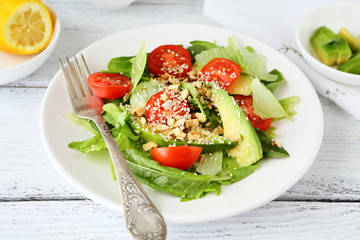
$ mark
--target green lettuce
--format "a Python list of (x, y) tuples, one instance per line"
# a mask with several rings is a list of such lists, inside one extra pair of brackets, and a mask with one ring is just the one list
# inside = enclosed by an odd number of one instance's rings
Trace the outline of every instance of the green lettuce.
[(130, 98), (130, 104), (134, 107), (145, 107), (147, 102), (151, 96), (164, 89), (164, 86), (159, 83), (159, 82), (155, 80), (152, 80), (148, 82), (142, 82), (137, 85), (133, 92), (133, 93)]
[(206, 122), (207, 116), (207, 115), (205, 111), (203, 106), (197, 96), (197, 91), (194, 86), (193, 86), (190, 84), (185, 82), (181, 82), (180, 87), (184, 89), (187, 89), (192, 97), (192, 99), (195, 103), (198, 108), (199, 108), (201, 112), (204, 116)]
[(261, 130), (256, 128), (256, 132), (261, 142), (263, 151), (263, 156), (267, 158), (278, 158), (285, 157), (289, 156), (289, 154), (283, 147), (275, 145), (273, 141), (265, 132)]
[(222, 162), (223, 154), (222, 150), (217, 152), (211, 153), (201, 155), (201, 160), (195, 163), (195, 167), (197, 172), (203, 175), (208, 175), (215, 176), (222, 168)]
[(140, 80), (143, 73), (144, 72), (147, 60), (147, 54), (145, 45), (145, 41), (143, 40), (139, 51), (135, 58), (130, 59), (130, 61), (132, 64), (131, 74), (132, 88), (130, 92), (130, 94), (133, 92)]
[(254, 113), (259, 116), (263, 118), (285, 118), (290, 119), (290, 117), (279, 102), (271, 92), (270, 90), (266, 88), (266, 86), (262, 84), (258, 78), (253, 78), (250, 87), (252, 91), (253, 99)]

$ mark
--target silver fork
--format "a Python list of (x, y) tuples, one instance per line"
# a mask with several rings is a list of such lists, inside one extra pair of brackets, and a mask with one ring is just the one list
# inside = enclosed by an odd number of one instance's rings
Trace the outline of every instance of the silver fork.
[(81, 67), (75, 55), (72, 62), (66, 56), (67, 64), (63, 65), (60, 58), (59, 60), (71, 102), (75, 113), (80, 117), (92, 120), (97, 126), (101, 133), (105, 141), (112, 159), (120, 189), (121, 200), (123, 207), (127, 228), (134, 239), (159, 240), (166, 239), (167, 230), (165, 222), (159, 212), (136, 179), (110, 132), (101, 115), (103, 103), (102, 99), (93, 94), (87, 83), (87, 79), (90, 74), (89, 69), (82, 54), (81, 59), (82, 66)]

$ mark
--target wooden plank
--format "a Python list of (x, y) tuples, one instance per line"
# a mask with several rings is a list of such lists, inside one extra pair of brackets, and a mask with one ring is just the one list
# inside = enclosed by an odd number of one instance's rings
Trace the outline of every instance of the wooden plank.
[[(168, 239), (176, 240), (185, 239), (266, 239), (283, 240), (292, 239), (296, 240), (311, 239), (325, 239), (329, 240), (342, 239), (359, 239), (360, 233), (360, 203), (334, 203), (292, 202), (273, 202), (265, 206), (245, 214), (221, 220), (201, 223), (182, 224), (168, 223)], [(90, 201), (26, 201), (24, 202), (0, 202), (0, 239), (35, 239), (39, 240), (46, 239), (131, 239), (125, 229), (122, 214), (102, 207)]]
[[(39, 110), (45, 88), (11, 88), (1, 87), (0, 92), (0, 110), (1, 114), (0, 123), (0, 173), (0, 201), (35, 199), (39, 200), (56, 199), (86, 199), (79, 192), (68, 184), (56, 171), (46, 156), (41, 143), (39, 133)], [(279, 198), (279, 200), (329, 200), (360, 201), (360, 163), (359, 159), (360, 153), (360, 134), (356, 134), (356, 129), (360, 129), (360, 122), (353, 120), (328, 100), (321, 98), (325, 114), (329, 114), (326, 118), (325, 127), (324, 141), (315, 162), (304, 177), (292, 188)], [(340, 127), (341, 131), (335, 131)]]

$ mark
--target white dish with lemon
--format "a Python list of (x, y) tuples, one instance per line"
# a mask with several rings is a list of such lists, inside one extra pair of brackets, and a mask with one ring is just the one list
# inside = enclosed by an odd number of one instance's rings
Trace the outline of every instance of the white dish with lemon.
[(54, 50), (60, 34), (60, 22), (55, 13), (49, 6), (44, 5), (41, 1), (35, 0), (17, 0), (15, 1), (1, 3), (0, 10), (1, 19), (0, 24), (0, 84), (5, 84), (23, 78), (27, 76), (36, 70), (44, 63)]

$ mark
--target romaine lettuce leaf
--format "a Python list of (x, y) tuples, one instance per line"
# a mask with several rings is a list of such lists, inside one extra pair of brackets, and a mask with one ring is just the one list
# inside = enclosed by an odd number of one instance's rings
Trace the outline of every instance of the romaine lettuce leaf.
[(111, 59), (109, 63), (108, 64), (108, 69), (107, 71), (103, 71), (101, 72), (114, 73), (119, 73), (124, 75), (130, 78), (131, 76), (132, 64), (131, 59), (133, 59), (135, 57), (133, 56), (129, 57), (119, 57)]
[(131, 95), (139, 82), (144, 72), (147, 60), (147, 54), (145, 45), (145, 41), (143, 40), (141, 44), (141, 46), (137, 55), (129, 60), (131, 63), (132, 64), (132, 68), (130, 74), (131, 78), (132, 86), (130, 93), (125, 96), (126, 100)]
[(267, 158), (276, 158), (285, 157), (289, 156), (289, 153), (284, 148), (274, 144), (273, 140), (263, 131), (257, 128), (255, 129), (258, 135), (262, 145), (263, 152), (263, 156)]
[(197, 172), (203, 175), (208, 175), (215, 176), (222, 168), (222, 162), (223, 154), (222, 150), (217, 152), (211, 153), (201, 155), (201, 160), (195, 163), (195, 167)]
[(290, 119), (290, 117), (279, 102), (271, 92), (271, 91), (264, 86), (260, 81), (258, 78), (254, 78), (250, 86), (253, 95), (253, 99), (254, 113), (259, 116), (263, 118), (285, 118)]
[(184, 89), (187, 89), (192, 97), (192, 98), (201, 112), (204, 116), (206, 122), (207, 116), (207, 115), (205, 111), (203, 106), (197, 96), (197, 91), (194, 86), (193, 86), (190, 84), (185, 82), (181, 82), (180, 87)]
[(203, 197), (206, 193), (211, 192), (220, 193), (220, 189), (218, 185), (213, 183), (214, 182), (227, 180), (231, 177), (224, 176), (216, 177), (218, 176), (201, 175), (164, 166), (153, 160), (149, 159), (149, 156), (144, 154), (142, 151), (135, 149), (126, 149), (123, 153), (125, 158), (128, 160), (128, 164), (139, 181), (153, 188), (181, 197), (181, 201), (187, 201)]
[(236, 159), (232, 157), (224, 156), (223, 159), (223, 164), (222, 169), (218, 175), (216, 176), (227, 176), (231, 178), (227, 180), (222, 180), (218, 182), (222, 184), (226, 185), (239, 181), (253, 173), (259, 166), (259, 162), (253, 164), (249, 166), (243, 167), (240, 166)]
[(297, 113), (294, 109), (295, 105), (299, 102), (299, 97), (297, 96), (291, 96), (293, 97), (283, 98), (285, 99), (280, 99), (279, 102), (283, 108), (287, 113), (290, 117), (297, 114)]
[(189, 51), (191, 58), (193, 64), (195, 61), (195, 56), (203, 51), (218, 47), (215, 43), (211, 43), (206, 41), (193, 41), (189, 43), (192, 45), (187, 48), (187, 50)]
[(130, 98), (130, 104), (134, 107), (145, 107), (147, 102), (151, 96), (164, 89), (164, 86), (159, 83), (159, 82), (155, 80), (152, 80), (148, 82), (142, 82), (137, 85), (133, 92), (133, 93)]
[(269, 73), (265, 70), (265, 66), (266, 58), (262, 55), (259, 54), (255, 52), (250, 51), (248, 48), (238, 49), (240, 55), (241, 55), (245, 66), (247, 66), (247, 69), (244, 69), (243, 72), (249, 75), (254, 78), (258, 78), (262, 80), (270, 81), (276, 81), (277, 79), (277, 75)]

